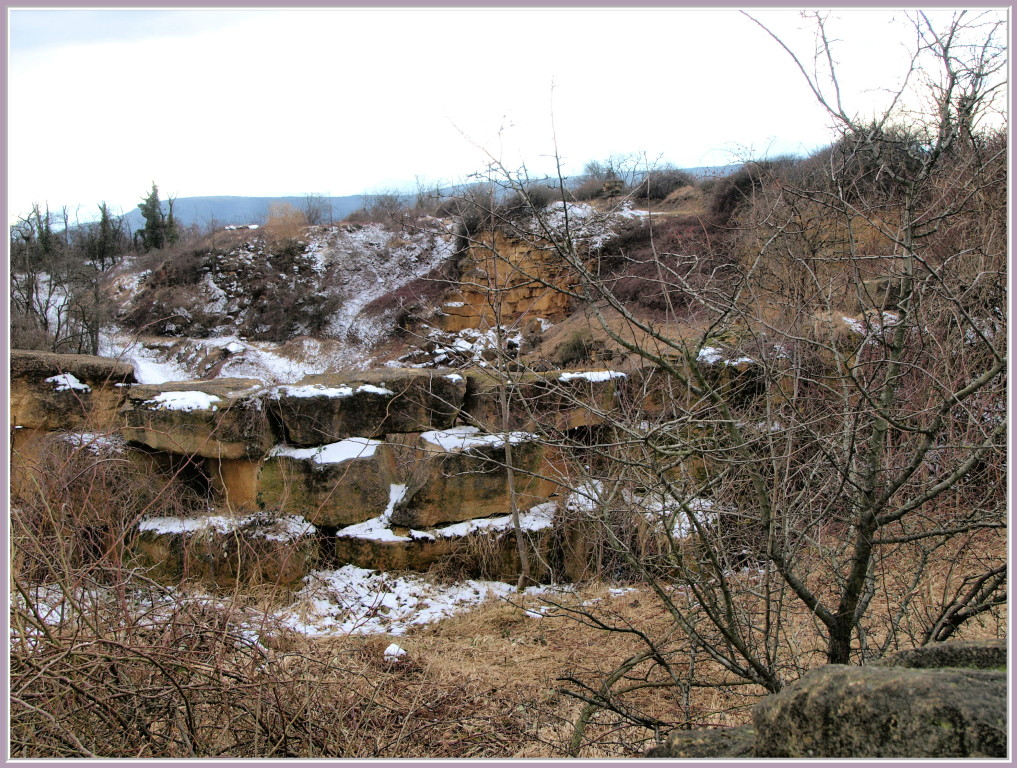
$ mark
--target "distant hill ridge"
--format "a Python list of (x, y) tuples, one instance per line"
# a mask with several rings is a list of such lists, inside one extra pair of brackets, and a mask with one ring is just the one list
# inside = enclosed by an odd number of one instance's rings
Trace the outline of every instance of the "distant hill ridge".
[[(238, 224), (264, 223), (271, 204), (288, 204), (299, 210), (305, 209), (307, 202), (307, 196), (259, 197), (227, 196), (175, 197), (174, 204), (174, 216), (181, 225), (186, 227), (191, 225), (206, 226), (213, 222), (221, 225)], [(337, 197), (323, 197), (322, 201), (326, 208), (326, 216), (330, 216), (335, 221), (342, 219), (363, 206), (366, 198), (363, 194)], [(132, 232), (144, 226), (144, 220), (138, 207), (126, 213), (124, 217)], [(162, 208), (168, 212), (168, 204), (164, 199)]]
[[(253, 197), (241, 196), (197, 196), (174, 198), (174, 216), (181, 226), (188, 227), (194, 225), (205, 227), (214, 222), (222, 226), (234, 224), (263, 224), (266, 220), (270, 206), (274, 204), (288, 204), (299, 210), (306, 209), (308, 196)], [(370, 201), (371, 195), (358, 194), (345, 196), (324, 196), (319, 199), (326, 209), (326, 218), (332, 221), (340, 221)], [(728, 175), (739, 168), (740, 164), (733, 165), (687, 168), (683, 170), (699, 178)], [(144, 220), (138, 207), (126, 212), (124, 217), (132, 232), (144, 227)], [(412, 205), (413, 195), (405, 194), (402, 200)], [(163, 200), (163, 210), (168, 212), (168, 202)], [(452, 192), (450, 187), (439, 192)]]

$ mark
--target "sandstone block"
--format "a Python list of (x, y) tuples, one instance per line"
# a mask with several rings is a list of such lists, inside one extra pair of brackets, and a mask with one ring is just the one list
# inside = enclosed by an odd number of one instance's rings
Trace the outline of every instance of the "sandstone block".
[(124, 438), (156, 450), (217, 459), (255, 459), (264, 456), (274, 442), (262, 404), (260, 382), (252, 379), (219, 379), (210, 381), (173, 382), (157, 385), (140, 385), (132, 388), (128, 394), (129, 403), (121, 410), (126, 423), (123, 429)]
[(546, 429), (567, 430), (579, 427), (600, 425), (619, 415), (620, 395), (627, 375), (617, 371), (604, 370), (598, 371), (513, 372), (506, 374), (479, 369), (466, 372), (468, 385), (464, 406), (465, 418), (471, 423), (491, 431), (505, 429), (500, 391), (507, 387), (510, 429)]
[(544, 448), (534, 435), (527, 433), (487, 434), (474, 427), (456, 427), (441, 431), (433, 431), (420, 435), (410, 463), (399, 467), (409, 486), (408, 500), (395, 506), (391, 521), (397, 525), (416, 528), (506, 514), (511, 510), (508, 476), (508, 452), (511, 456), (518, 507), (525, 509), (547, 498), (553, 489), (553, 484), (539, 476), (544, 468)]
[(140, 522), (137, 537), (132, 545), (135, 564), (147, 569), (147, 575), (157, 581), (169, 584), (190, 580), (223, 588), (255, 584), (289, 586), (295, 585), (315, 567), (320, 552), (316, 528), (298, 516), (276, 516), (257, 513), (243, 517), (212, 516), (193, 518), (153, 518)]
[[(337, 531), (335, 542), (336, 562), (383, 571), (404, 570), (424, 571), (438, 566), (449, 576), (513, 580), (519, 575), (520, 565), (510, 514), (470, 521), (424, 530), (416, 530), (393, 526), (385, 516)], [(550, 575), (543, 564), (547, 562), (552, 536), (553, 503), (545, 503), (520, 514), (520, 523), (527, 536), (527, 546), (541, 553), (541, 558), (530, 557), (532, 578), (540, 580)]]
[(10, 354), (10, 425), (32, 429), (55, 430), (73, 430), (87, 427), (102, 429), (114, 422), (118, 411), (126, 398), (125, 385), (136, 382), (132, 365), (107, 358), (82, 355), (67, 355), (32, 351), (12, 350)]
[(382, 515), (388, 503), (390, 486), (395, 474), (395, 464), (391, 447), (378, 441), (362, 438), (349, 438), (339, 442), (316, 448), (298, 449), (283, 445), (273, 448), (263, 465), (258, 483), (258, 504), (263, 507), (301, 515), (317, 526), (346, 526)]
[(411, 369), (383, 369), (358, 373), (355, 378), (330, 374), (308, 376), (295, 385), (277, 387), (271, 398), (271, 410), (281, 424), (287, 443), (304, 446), (329, 444), (350, 437), (379, 437), (388, 433), (419, 432), (453, 425), (462, 405), (466, 389), (465, 379), (457, 373)]

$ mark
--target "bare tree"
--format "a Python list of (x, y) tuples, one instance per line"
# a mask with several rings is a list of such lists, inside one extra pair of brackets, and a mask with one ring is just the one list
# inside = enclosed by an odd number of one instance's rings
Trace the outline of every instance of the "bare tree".
[[(972, 618), (989, 616), (1005, 603), (1006, 275), (1006, 129), (1000, 106), (1004, 85), (1005, 25), (996, 14), (959, 14), (940, 27), (923, 13), (913, 18), (917, 42), (910, 71), (884, 115), (859, 120), (842, 101), (826, 18), (816, 16), (818, 67), (793, 59), (838, 127), (833, 146), (804, 161), (763, 164), (720, 230), (679, 252), (658, 251), (645, 289), (664, 292), (669, 316), (647, 320), (620, 298), (580, 236), (580, 211), (570, 207), (563, 177), (558, 207), (523, 218), (491, 217), (503, 231), (554, 253), (571, 278), (564, 285), (535, 271), (524, 275), (581, 303), (601, 331), (643, 364), (629, 373), (628, 400), (602, 416), (605, 428), (562, 479), (573, 487), (568, 512), (605, 538), (618, 562), (651, 587), (674, 621), (668, 636), (639, 635), (648, 650), (608, 675), (609, 689), (572, 693), (649, 728), (611, 696), (612, 685), (679, 685), (675, 655), (703, 654), (720, 682), (755, 685), (773, 693), (815, 664), (864, 662), (894, 649), (952, 637)], [(527, 178), (498, 166), (504, 187), (525, 196)]]

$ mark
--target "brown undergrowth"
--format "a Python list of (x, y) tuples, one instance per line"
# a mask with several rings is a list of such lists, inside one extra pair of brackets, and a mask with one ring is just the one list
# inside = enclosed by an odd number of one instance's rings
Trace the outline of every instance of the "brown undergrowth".
[[(58, 447), (38, 454), (36, 470), (12, 497), (10, 700), (10, 755), (17, 758), (119, 757), (148, 758), (488, 758), (637, 757), (673, 729), (741, 725), (764, 690), (733, 678), (679, 631), (657, 595), (644, 585), (587, 584), (578, 589), (495, 601), (400, 637), (386, 635), (315, 638), (285, 630), (251, 627), (251, 611), (291, 599), (292, 591), (264, 585), (215, 596), (154, 583), (130, 561), (130, 539), (141, 515), (184, 513), (189, 493), (183, 468), (156, 480), (148, 466), (132, 464), (100, 438), (79, 445), (54, 437)], [(881, 577), (893, 601), (874, 607), (867, 642), (874, 647), (896, 632), (888, 651), (920, 644), (925, 628), (920, 617), (908, 624), (891, 622), (904, 595), (933, 611), (967, 587), (958, 577), (965, 560), (1005, 558), (1005, 533), (984, 530), (971, 537), (954, 539), (927, 564), (921, 584), (910, 584), (922, 551), (904, 546)], [(787, 615), (778, 642), (787, 683), (826, 660), (814, 619), (802, 608)], [(998, 609), (970, 619), (956, 634), (957, 640), (1004, 636), (1007, 614)], [(736, 577), (750, 591), (759, 572), (748, 569)], [(407, 653), (393, 662), (384, 651), (395, 640)], [(676, 601), (694, 608), (677, 586), (662, 585)]]

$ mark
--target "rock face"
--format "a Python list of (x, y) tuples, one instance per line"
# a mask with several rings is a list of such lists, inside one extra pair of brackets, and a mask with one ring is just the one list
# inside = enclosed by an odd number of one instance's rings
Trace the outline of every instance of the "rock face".
[(997, 671), (958, 669), (863, 668), (833, 665), (813, 671), (807, 677), (758, 706), (753, 717), (756, 730), (755, 757), (869, 757), (890, 758), (1005, 757), (1007, 737), (1006, 674)]
[(124, 385), (136, 382), (132, 366), (112, 359), (82, 355), (66, 355), (13, 349), (10, 354), (10, 425), (31, 429), (55, 430), (82, 428), (87, 422), (94, 427), (112, 423), (126, 396)]
[[(554, 249), (506, 237), (503, 233), (483, 232), (475, 235), (463, 258), (459, 290), (443, 306), (439, 325), (446, 331), (454, 332), (467, 328), (489, 327), (498, 323), (507, 324), (525, 314), (557, 321), (568, 314), (570, 300), (566, 291), (548, 287), (548, 283), (560, 288), (568, 288), (568, 271)], [(499, 301), (497, 317), (490, 301), (496, 295)]]
[(172, 382), (155, 386), (134, 386), (128, 394), (129, 403), (121, 410), (126, 423), (122, 432), (126, 439), (157, 450), (216, 459), (249, 459), (263, 457), (273, 443), (260, 398), (260, 381), (248, 379), (222, 379), (211, 381)]
[[(1008, 734), (1006, 648), (1004, 640), (966, 643), (944, 643), (902, 652), (867, 667), (830, 665), (811, 671), (799, 681), (754, 707), (752, 729), (684, 732), (649, 752), (648, 757), (729, 757), (742, 756), (790, 758), (1005, 758)], [(752, 733), (751, 751), (746, 751), (745, 738)]]
[(324, 445), (355, 436), (374, 438), (390, 433), (420, 432), (452, 426), (462, 406), (466, 388), (465, 379), (457, 373), (409, 369), (387, 369), (358, 374), (356, 378), (327, 374), (308, 376), (295, 385), (277, 387), (270, 402), (271, 412), (280, 424), (286, 442), (302, 446)]
[(383, 513), (389, 501), (389, 489), (395, 475), (395, 465), (391, 447), (378, 441), (361, 438), (350, 438), (339, 442), (317, 448), (301, 449), (278, 445), (271, 451), (262, 468), (259, 480), (258, 503), (262, 508), (300, 514), (316, 526), (346, 526), (376, 517)]

